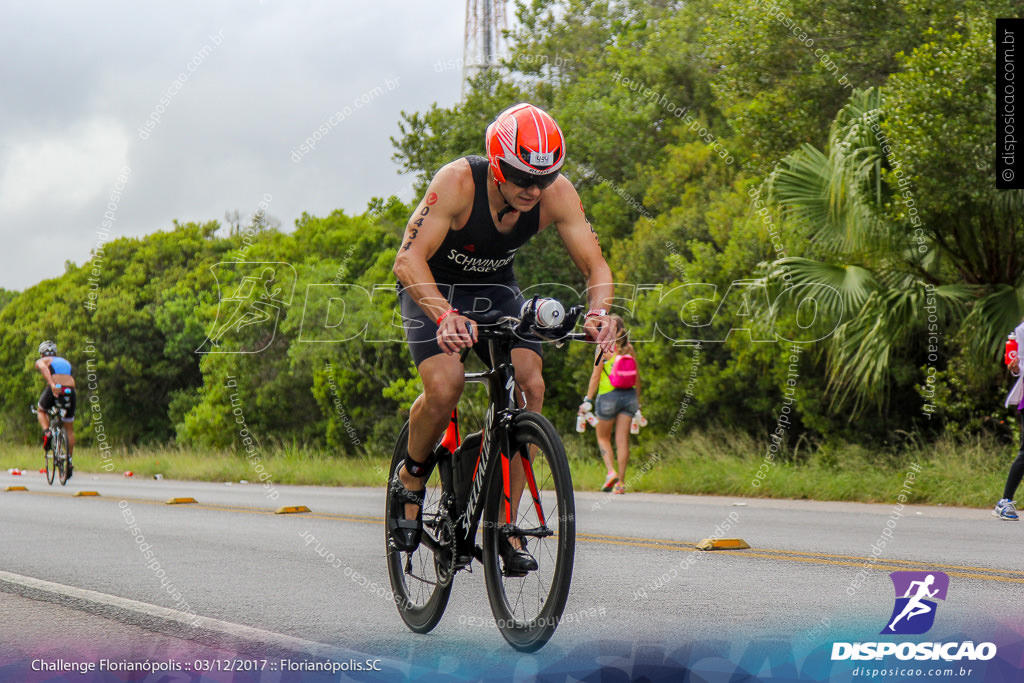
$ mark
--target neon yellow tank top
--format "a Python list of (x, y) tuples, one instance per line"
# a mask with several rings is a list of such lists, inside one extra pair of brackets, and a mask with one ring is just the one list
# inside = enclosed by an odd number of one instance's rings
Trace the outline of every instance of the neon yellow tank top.
[(603, 364), (597, 395), (602, 395), (615, 390), (610, 381), (610, 374), (615, 360), (618, 356), (614, 355)]

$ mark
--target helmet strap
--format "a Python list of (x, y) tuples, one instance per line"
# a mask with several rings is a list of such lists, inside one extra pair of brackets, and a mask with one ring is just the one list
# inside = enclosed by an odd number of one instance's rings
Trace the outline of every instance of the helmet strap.
[(497, 216), (498, 221), (500, 222), (506, 214), (517, 211), (508, 201), (501, 189), (502, 184), (495, 181), (498, 192), (506, 205), (505, 207), (498, 211)]

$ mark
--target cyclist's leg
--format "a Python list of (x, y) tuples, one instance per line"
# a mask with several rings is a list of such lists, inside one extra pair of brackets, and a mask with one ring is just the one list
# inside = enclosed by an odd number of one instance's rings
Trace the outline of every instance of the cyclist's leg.
[[(465, 382), (463, 366), (457, 355), (438, 354), (426, 358), (417, 366), (425, 391), (415, 401), (410, 412), (410, 426), (408, 452), (413, 460), (420, 463), (425, 462), (430, 455), (434, 446), (447, 426), (452, 412), (461, 396)], [(409, 475), (403, 467), (401, 474), (402, 480), (407, 486), (418, 483), (418, 479)]]
[(535, 412), (541, 413), (544, 399), (545, 386), (542, 374), (543, 364), (541, 356), (529, 347), (517, 347), (512, 349), (511, 356), (516, 376), (516, 380), (518, 387), (526, 397), (526, 408)]
[(73, 423), (72, 421), (64, 421), (64, 427), (68, 444), (68, 457), (70, 458), (73, 454), (75, 442)]
[[(419, 520), (422, 498), (430, 471), (429, 463), (434, 445), (446, 426), (464, 385), (464, 371), (458, 355), (447, 355), (442, 352), (436, 341), (437, 326), (403, 290), (398, 295), (408, 346), (424, 386), (424, 393), (415, 400), (410, 413), (409, 436), (405, 465), (396, 472), (391, 487), (393, 506), (388, 513), (388, 527), (393, 531), (393, 538), (400, 549), (409, 551), (417, 545), (421, 527), (417, 521), (415, 528), (407, 524), (398, 524), (399, 514), (407, 520)], [(409, 471), (411, 465), (416, 475)], [(422, 471), (417, 465), (425, 467)]]
[(44, 448), (47, 446), (46, 436), (50, 426), (50, 421), (48, 411), (54, 399), (52, 392), (48, 386), (44, 388), (37, 404), (37, 419), (42, 429)]
[(75, 442), (73, 423), (75, 417), (77, 392), (72, 388), (70, 395), (67, 398), (65, 404), (65, 420), (64, 425), (68, 443), (68, 457), (70, 458), (73, 454)]
[(54, 403), (55, 399), (49, 385), (43, 390), (37, 403), (37, 417), (40, 424), (44, 431), (49, 429), (50, 424), (48, 412)]
[[(438, 439), (444, 431), (461, 394), (465, 382), (463, 366), (457, 355), (436, 354), (427, 358), (419, 364), (418, 369), (425, 391), (417, 398), (410, 411), (409, 441), (407, 451), (410, 460), (421, 465), (427, 462)], [(425, 489), (425, 477), (414, 476), (404, 466), (398, 473), (399, 480), (408, 491), (419, 492)], [(408, 502), (405, 506), (406, 519), (416, 519), (420, 505)]]

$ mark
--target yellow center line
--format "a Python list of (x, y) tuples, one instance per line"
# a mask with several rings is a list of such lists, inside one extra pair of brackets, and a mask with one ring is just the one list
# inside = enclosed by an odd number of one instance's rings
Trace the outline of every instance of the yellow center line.
[[(874, 562), (869, 569), (877, 571), (888, 571), (911, 570), (921, 567), (929, 567), (946, 570), (949, 575), (963, 578), (1024, 584), (1024, 571), (932, 563), (911, 560), (889, 559), (884, 560), (864, 557), (779, 549), (710, 550), (708, 554), (735, 556), (833, 566), (841, 566), (862, 568), (865, 562)], [(578, 533), (577, 540), (589, 543), (678, 551), (699, 552), (691, 542), (628, 536)], [(304, 513), (300, 517), (373, 524), (384, 524), (382, 517), (329, 513)], [(276, 510), (270, 509), (210, 504), (189, 505), (186, 509), (196, 509), (274, 515)], [(98, 500), (124, 500), (129, 502), (167, 507), (163, 500), (106, 497)], [(30, 491), (30, 494), (55, 496), (68, 495), (59, 492), (41, 491)]]
[[(1016, 583), (1024, 583), (1024, 578), (1015, 577), (1024, 573), (1019, 571), (988, 568), (929, 563), (909, 560), (887, 559), (878, 561), (869, 568), (873, 570), (884, 571), (911, 570), (920, 567), (931, 567), (949, 569), (948, 574), (960, 577)], [(872, 558), (841, 555), (834, 555), (795, 551), (766, 549), (764, 550), (734, 550), (712, 551), (716, 553), (726, 553), (730, 556), (738, 556), (837, 566), (862, 567), (865, 562), (871, 562)], [(599, 543), (613, 545), (698, 552), (692, 543), (630, 537), (579, 534), (577, 538), (585, 542)]]

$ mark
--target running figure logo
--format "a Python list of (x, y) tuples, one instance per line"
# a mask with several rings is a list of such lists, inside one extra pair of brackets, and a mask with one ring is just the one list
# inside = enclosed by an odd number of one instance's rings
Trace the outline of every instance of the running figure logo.
[(210, 267), (217, 281), (219, 296), (217, 316), (207, 338), (196, 351), (200, 353), (257, 353), (267, 348), (274, 338), (282, 310), (290, 304), (296, 281), (296, 273), (290, 264), (269, 262), (222, 262)]
[(949, 575), (938, 571), (897, 571), (889, 574), (894, 586), (896, 596), (895, 605), (887, 626), (879, 633), (909, 635), (926, 633), (934, 623), (937, 604), (933, 599), (945, 600), (949, 583)]

